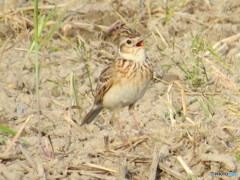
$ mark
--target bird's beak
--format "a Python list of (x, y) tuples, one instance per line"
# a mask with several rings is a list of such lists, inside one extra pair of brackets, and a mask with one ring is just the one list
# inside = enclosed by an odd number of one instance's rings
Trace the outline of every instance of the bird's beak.
[(136, 43), (136, 46), (139, 47), (143, 47), (144, 46), (143, 43), (144, 40), (142, 39)]

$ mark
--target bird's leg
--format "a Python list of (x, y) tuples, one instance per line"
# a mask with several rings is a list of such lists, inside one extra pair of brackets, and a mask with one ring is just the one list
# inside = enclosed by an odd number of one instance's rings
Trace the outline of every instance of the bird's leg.
[(121, 139), (124, 140), (125, 140), (125, 139), (123, 135), (121, 126), (119, 117), (120, 113), (119, 109), (115, 109), (113, 113), (113, 119), (117, 121), (117, 125), (119, 130)]
[(135, 116), (134, 111), (134, 104), (130, 105), (129, 106), (129, 113), (132, 117), (133, 121), (135, 125), (135, 126), (141, 135), (143, 133), (139, 124)]

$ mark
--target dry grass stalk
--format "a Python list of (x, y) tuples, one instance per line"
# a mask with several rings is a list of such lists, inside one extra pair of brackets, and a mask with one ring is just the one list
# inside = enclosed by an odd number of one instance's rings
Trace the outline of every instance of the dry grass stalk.
[(18, 158), (17, 162), (24, 170), (25, 171), (29, 172), (33, 171), (33, 168), (29, 167), (25, 161), (20, 161)]
[(220, 70), (208, 59), (199, 55), (197, 56), (202, 59), (211, 67), (213, 71), (211, 72), (226, 82), (222, 84), (225, 86), (225, 87), (234, 91), (237, 92), (238, 95), (240, 95), (238, 91), (238, 89), (235, 83), (226, 75), (220, 72)]
[(26, 152), (26, 151), (19, 143), (18, 146), (22, 153), (25, 157), (31, 166), (35, 171), (36, 169), (37, 171), (36, 166), (32, 160), (32, 156), (31, 158), (28, 152)]
[(240, 149), (240, 144), (238, 144), (233, 147), (228, 149), (227, 152), (232, 153), (233, 153), (237, 152), (239, 155)]
[(240, 127), (227, 126), (224, 126), (221, 128), (225, 129), (229, 129), (240, 130)]
[(54, 150), (50, 136), (49, 134), (46, 138), (45, 142), (45, 146), (43, 147), (42, 145), (42, 148), (45, 154), (48, 158), (53, 158), (54, 156)]
[(51, 101), (52, 102), (56, 105), (62, 108), (65, 108), (65, 105), (56, 100), (52, 98)]
[(177, 86), (180, 90), (180, 91), (182, 102), (183, 113), (184, 117), (187, 117), (187, 110), (186, 101), (184, 89), (181, 84), (177, 81), (174, 81), (174, 84), (178, 85)]
[(0, 57), (0, 62), (2, 62), (2, 58), (4, 53), (13, 47), (15, 45), (11, 45), (7, 47), (6, 46), (12, 38), (12, 35), (10, 35), (4, 42), (1, 46), (0, 50), (1, 48)]
[(184, 176), (180, 173), (172, 169), (165, 166), (165, 164), (161, 163), (159, 163), (159, 168), (164, 171), (176, 178), (180, 180), (187, 180), (189, 179), (185, 176)]
[(132, 161), (141, 160), (143, 162), (149, 162), (152, 158), (148, 155), (144, 155), (144, 156), (142, 155), (134, 154), (124, 151), (117, 151), (110, 149), (110, 151), (103, 151), (101, 150), (96, 153), (97, 155), (112, 156), (119, 158), (125, 157), (129, 160), (127, 161)]
[(231, 107), (228, 107), (228, 110), (233, 113), (239, 116), (240, 116), (240, 111), (237, 110)]
[(177, 156), (177, 159), (186, 172), (191, 178), (191, 179), (195, 179), (197, 178), (193, 178), (195, 177), (192, 171), (187, 165), (182, 158), (183, 157)]
[(224, 168), (229, 171), (234, 171), (232, 172), (236, 171), (237, 165), (235, 162), (235, 161), (234, 157), (233, 157), (228, 154), (223, 154), (212, 153), (208, 154), (200, 154), (199, 156), (200, 160), (205, 162), (208, 161), (217, 162), (221, 163)]
[(72, 172), (78, 172), (83, 175), (92, 177), (98, 179), (110, 180), (115, 179), (111, 176), (98, 174), (84, 171), (83, 173), (82, 169), (80, 172), (79, 170), (77, 171), (73, 170), (75, 171), (69, 171)]
[(59, 179), (63, 179), (67, 177), (67, 175), (68, 171), (70, 171), (71, 173), (72, 170), (68, 170), (68, 167), (67, 165), (66, 169), (62, 170), (61, 175), (57, 174), (59, 175), (49, 175), (48, 173), (47, 180), (54, 179), (54, 180)]
[(122, 157), (119, 162), (118, 175), (118, 180), (128, 180), (126, 179), (127, 165), (127, 160), (125, 157), (122, 161)]
[(204, 0), (205, 3), (210, 9), (211, 5), (211, 4), (209, 0)]
[(218, 53), (222, 50), (227, 48), (227, 44), (224, 43), (224, 44), (214, 51), (216, 51)]
[(119, 15), (119, 17), (123, 22), (124, 24), (128, 24), (126, 19), (119, 13), (117, 11), (113, 11), (115, 12), (118, 17)]
[(195, 125), (196, 123), (192, 121), (189, 117), (186, 117), (184, 118), (192, 124)]
[(234, 114), (238, 116), (240, 116), (240, 103), (229, 100), (228, 101), (228, 102), (226, 106), (224, 106), (228, 109), (227, 110)]
[(77, 125), (67, 114), (67, 113), (66, 111), (63, 115), (63, 117), (72, 127), (73, 125), (73, 129), (74, 127), (80, 134), (84, 133), (82, 131)]
[(192, 136), (190, 134), (188, 130), (186, 130), (187, 135), (191, 143), (196, 144), (196, 142)]
[(91, 23), (75, 22), (71, 22), (73, 23), (66, 24), (61, 28), (63, 32), (63, 35), (66, 36), (67, 36), (72, 29), (80, 30), (84, 30), (92, 33), (96, 32), (98, 30), (106, 31), (104, 30), (108, 28), (107, 27), (102, 25), (92, 24), (94, 23), (89, 24)]
[(149, 17), (150, 21), (152, 17), (151, 14), (150, 1), (148, 0), (146, 0), (146, 4), (147, 10)]
[(117, 150), (118, 149), (125, 148), (125, 150), (128, 150), (127, 146), (128, 147), (131, 149), (141, 143), (147, 140), (149, 138), (146, 136), (142, 136), (140, 137), (133, 138), (128, 140), (128, 144), (125, 144), (127, 143), (120, 141), (122, 142), (118, 142), (111, 145), (111, 149)]
[(117, 173), (117, 171), (113, 169), (108, 168), (98, 165), (97, 165), (90, 163), (84, 163), (83, 166), (85, 166), (91, 168), (97, 169), (103, 171), (111, 173)]
[(130, 150), (130, 147), (132, 149), (138, 145), (146, 141), (147, 141), (148, 137), (146, 136), (142, 136), (140, 137), (135, 140), (133, 139), (134, 140), (130, 142), (130, 145), (128, 149), (125, 150)]
[[(235, 127), (227, 126), (223, 126), (223, 131), (229, 135), (234, 138), (236, 136), (231, 132), (230, 131), (231, 129), (235, 129)], [(236, 128), (239, 129), (240, 131), (240, 128)]]
[(66, 175), (49, 175), (48, 174), (47, 179), (48, 180), (54, 179), (53, 180), (66, 178), (68, 176)]
[(26, 120), (22, 126), (21, 126), (19, 130), (14, 137), (6, 149), (3, 154), (6, 154), (7, 155), (17, 140), (20, 136), (23, 130), (26, 126), (29, 121), (33, 116), (34, 115), (30, 115)]
[(108, 34), (112, 32), (121, 26), (121, 22), (119, 21), (117, 21), (111, 25), (104, 30), (104, 32)]
[[(227, 44), (235, 41), (239, 39), (240, 37), (240, 33), (235, 35), (234, 35), (227, 38), (223, 39), (219, 41), (213, 45), (213, 49), (216, 49), (219, 45), (224, 44), (222, 46), (225, 44)], [(208, 52), (206, 53), (204, 54), (207, 55), (210, 53)]]
[[(160, 40), (159, 39), (152, 30), (151, 34), (152, 32), (152, 35), (157, 43), (158, 48), (162, 47), (161, 46)], [(157, 77), (156, 79), (158, 79)]]
[(173, 84), (172, 82), (169, 86), (166, 94), (167, 98), (167, 103), (169, 111), (169, 116), (171, 121), (171, 125), (174, 126), (176, 124), (176, 120), (174, 118), (174, 112), (172, 104), (172, 96), (171, 92)]
[[(0, 11), (0, 18), (3, 18), (7, 15), (5, 14), (13, 15), (18, 13), (21, 12), (32, 10), (34, 9), (33, 5), (32, 7), (29, 7), (19, 8), (15, 10), (11, 10), (3, 12), (1, 13)], [(46, 5), (42, 6), (39, 6), (38, 9), (41, 10), (48, 9), (52, 9), (56, 7), (55, 5)], [(60, 4), (56, 6), (60, 7), (64, 7), (67, 5), (63, 4)]]
[(192, 23), (199, 24), (207, 27), (208, 29), (210, 26), (210, 25), (204, 22), (193, 17), (191, 14), (182, 12), (176, 12), (173, 14), (180, 16), (185, 19), (191, 22)]
[(161, 39), (163, 43), (165, 46), (165, 48), (168, 48), (168, 46), (167, 42), (160, 31), (159, 30), (155, 25), (155, 30)]
[[(29, 26), (33, 27), (33, 25), (32, 21), (28, 18), (22, 15), (23, 16), (9, 15), (5, 15), (3, 19), (5, 22), (3, 23), (8, 23), (9, 25), (9, 29), (15, 32), (11, 34), (19, 35), (19, 32), (24, 31), (29, 35), (27, 28), (27, 26)], [(1, 18), (0, 21), (1, 23)]]
[(35, 163), (37, 168), (37, 172), (40, 178), (41, 179), (46, 180), (46, 178), (47, 180), (46, 175), (44, 171), (43, 164), (42, 164), (40, 159), (38, 158), (40, 157), (36, 157), (34, 160)]
[(150, 168), (150, 174), (148, 179), (151, 180), (155, 180), (156, 178), (156, 176), (158, 165), (160, 158), (160, 145), (158, 144), (156, 144), (153, 152), (152, 158), (152, 162)]
[(106, 151), (109, 151), (110, 150), (109, 145), (110, 144), (109, 141), (109, 136), (107, 135), (105, 136), (104, 137), (104, 146)]
[(230, 147), (229, 143), (227, 142), (222, 138), (217, 135), (216, 136), (226, 149), (229, 149)]
[[(111, 53), (104, 51), (106, 50), (97, 50), (97, 52), (101, 53), (99, 54), (103, 54), (106, 55), (109, 59), (113, 59), (116, 57), (114, 55), (110, 54)], [(97, 59), (93, 59), (99, 62), (103, 62), (102, 58), (100, 61), (99, 58), (95, 58)], [(110, 43), (107, 44), (111, 44), (112, 47), (112, 44)], [(105, 62), (108, 63), (110, 62)]]

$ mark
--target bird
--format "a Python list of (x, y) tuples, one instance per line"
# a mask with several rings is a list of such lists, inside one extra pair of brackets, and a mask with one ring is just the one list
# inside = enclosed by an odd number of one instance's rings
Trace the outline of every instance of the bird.
[(113, 112), (113, 120), (116, 120), (119, 128), (121, 137), (122, 137), (122, 131), (119, 118), (120, 112), (124, 107), (128, 106), (129, 113), (132, 117), (134, 123), (137, 129), (141, 132), (140, 126), (136, 119), (134, 112), (134, 107), (135, 103), (139, 101), (143, 96), (148, 88), (151, 81), (153, 77), (153, 66), (150, 59), (147, 57), (145, 47), (143, 42), (144, 40), (138, 31), (125, 25), (120, 28), (120, 41), (118, 49), (118, 57), (107, 66), (101, 73), (97, 83), (95, 99), (94, 103), (89, 113), (87, 113), (80, 126), (91, 123), (95, 118), (104, 108), (109, 109)]

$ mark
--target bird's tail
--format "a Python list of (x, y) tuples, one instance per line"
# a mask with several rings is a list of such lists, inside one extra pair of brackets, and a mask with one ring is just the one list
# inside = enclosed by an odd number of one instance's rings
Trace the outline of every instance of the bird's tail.
[(81, 126), (85, 124), (88, 124), (92, 122), (95, 118), (101, 111), (103, 108), (104, 107), (99, 106), (101, 107), (97, 106), (93, 106), (93, 108), (91, 110), (86, 116), (83, 120), (81, 124)]

